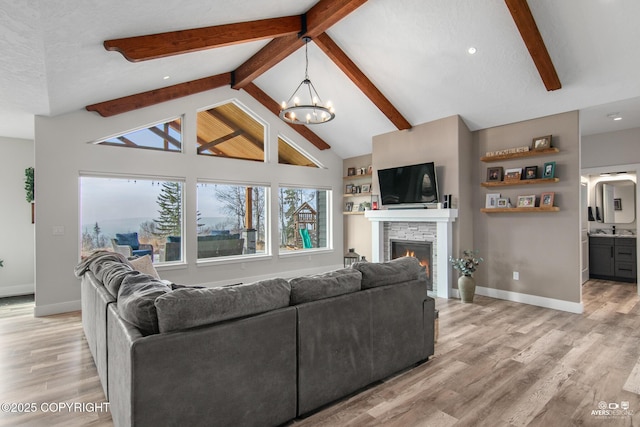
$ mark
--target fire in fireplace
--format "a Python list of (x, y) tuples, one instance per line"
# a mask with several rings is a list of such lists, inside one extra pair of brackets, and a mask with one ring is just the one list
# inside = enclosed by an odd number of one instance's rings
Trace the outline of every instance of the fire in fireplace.
[(405, 256), (412, 256), (418, 259), (420, 263), (425, 269), (428, 290), (432, 290), (433, 285), (432, 268), (433, 263), (432, 250), (432, 242), (400, 240), (392, 239), (390, 240), (391, 250), (390, 249), (391, 259), (394, 259)]

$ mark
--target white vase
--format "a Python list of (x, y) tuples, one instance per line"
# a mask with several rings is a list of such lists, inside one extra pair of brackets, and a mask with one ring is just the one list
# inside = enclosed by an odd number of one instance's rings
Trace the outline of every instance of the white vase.
[(458, 278), (458, 288), (461, 300), (461, 302), (466, 303), (472, 303), (475, 293), (475, 289), (476, 287), (474, 278), (471, 276), (467, 276), (463, 275)]

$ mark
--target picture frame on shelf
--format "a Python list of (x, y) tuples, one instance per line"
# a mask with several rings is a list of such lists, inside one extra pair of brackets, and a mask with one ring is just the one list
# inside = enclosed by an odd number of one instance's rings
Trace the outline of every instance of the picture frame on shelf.
[(352, 184), (347, 184), (345, 187), (345, 194), (351, 194), (353, 193), (354, 185)]
[(533, 138), (532, 145), (532, 150), (542, 150), (546, 149), (551, 148), (551, 145), (552, 135), (546, 135), (548, 136), (544, 136)]
[(487, 195), (486, 193), (486, 198), (485, 207), (488, 208), (496, 208), (497, 206), (497, 202), (500, 197), (500, 193), (488, 193)]
[(356, 168), (354, 167), (349, 167), (347, 171), (347, 176), (355, 176), (356, 174)]
[(537, 179), (537, 174), (538, 167), (537, 165), (535, 166), (529, 166), (525, 167), (524, 178), (526, 180), (533, 179)]
[(488, 167), (487, 170), (487, 181), (490, 182), (497, 182), (502, 181), (503, 177), (504, 171), (503, 167)]
[(352, 212), (353, 210), (354, 203), (352, 202), (346, 202), (344, 208), (345, 212)]
[(546, 192), (541, 194), (540, 199), (540, 207), (553, 207), (554, 203), (554, 197), (555, 193), (553, 192)]
[(372, 165), (369, 165), (367, 171), (368, 174), (372, 174), (373, 173), (373, 169)]
[(511, 206), (509, 198), (498, 198), (496, 203), (496, 207), (499, 208), (510, 208)]
[(518, 196), (518, 200), (517, 205), (518, 208), (530, 208), (535, 207), (536, 196), (534, 195), (521, 195), (523, 196)]
[(363, 184), (361, 187), (361, 192), (364, 193), (370, 193), (371, 191), (371, 185), (369, 184)]
[(504, 172), (504, 181), (507, 182), (519, 181), (521, 180), (522, 172), (522, 168), (509, 168), (511, 169), (506, 169)]
[(550, 162), (548, 162), (544, 163), (542, 177), (545, 178), (555, 178), (555, 174), (556, 162), (554, 161)]

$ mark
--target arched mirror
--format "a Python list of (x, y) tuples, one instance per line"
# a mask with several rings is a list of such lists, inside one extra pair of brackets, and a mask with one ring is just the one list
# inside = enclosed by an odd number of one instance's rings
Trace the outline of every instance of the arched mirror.
[(596, 196), (596, 209), (597, 215), (596, 220), (603, 223), (618, 224), (631, 223), (635, 221), (635, 192), (635, 183), (631, 180), (626, 179), (624, 180), (601, 181), (597, 183), (595, 188)]

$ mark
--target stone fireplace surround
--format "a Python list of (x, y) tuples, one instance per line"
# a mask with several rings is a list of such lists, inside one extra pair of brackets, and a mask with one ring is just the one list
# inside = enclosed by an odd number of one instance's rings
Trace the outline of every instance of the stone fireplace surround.
[(433, 259), (432, 273), (435, 293), (437, 297), (449, 298), (451, 294), (451, 269), (448, 264), (448, 260), (452, 253), (452, 225), (458, 215), (457, 209), (390, 209), (386, 210), (371, 210), (365, 212), (365, 217), (372, 223), (372, 262), (384, 262), (390, 260), (389, 248), (391, 239), (431, 241), (433, 245), (432, 255)]

